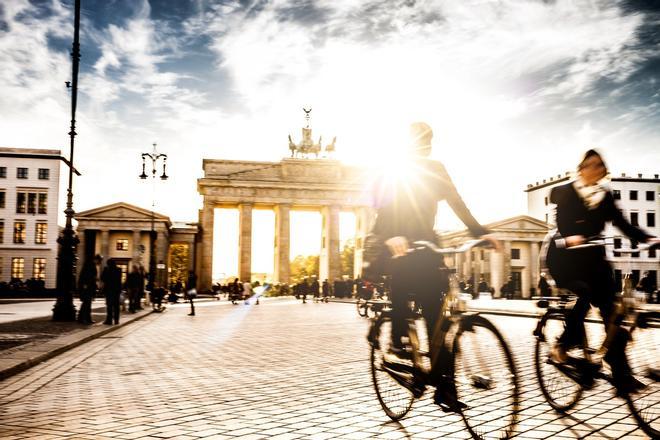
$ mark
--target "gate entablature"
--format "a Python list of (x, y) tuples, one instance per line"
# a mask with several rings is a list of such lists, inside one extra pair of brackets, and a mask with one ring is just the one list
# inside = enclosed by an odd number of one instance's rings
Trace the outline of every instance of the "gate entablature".
[(357, 167), (345, 165), (336, 160), (322, 159), (304, 159), (286, 158), (278, 162), (265, 162), (203, 159), (204, 178), (198, 179), (198, 191), (204, 200), (204, 207), (200, 214), (200, 223), (202, 228), (200, 278), (202, 288), (209, 288), (212, 280), (213, 224), (214, 207), (235, 206), (239, 209), (239, 276), (244, 280), (250, 279), (252, 209), (256, 206), (269, 206), (274, 208), (276, 216), (275, 281), (289, 283), (289, 213), (292, 208), (304, 208), (319, 209), (324, 217), (323, 243), (321, 255), (320, 279), (334, 280), (341, 275), (339, 252), (339, 211), (352, 209), (356, 214), (358, 227), (357, 232), (355, 259), (356, 267), (361, 267), (362, 255), (361, 246), (368, 227), (370, 214), (365, 191), (368, 173)]

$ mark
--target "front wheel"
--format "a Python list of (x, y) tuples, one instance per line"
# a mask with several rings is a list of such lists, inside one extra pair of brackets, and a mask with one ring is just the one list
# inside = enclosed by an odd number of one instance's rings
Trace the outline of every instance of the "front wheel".
[(461, 415), (471, 435), (478, 439), (498, 439), (511, 437), (515, 431), (519, 409), (519, 389), (516, 368), (509, 348), (502, 335), (490, 321), (478, 315), (466, 315), (460, 320), (453, 347), (453, 373), (457, 399), (459, 403)]
[(626, 354), (634, 376), (647, 386), (639, 391), (625, 396), (629, 408), (641, 429), (652, 438), (660, 438), (660, 389), (660, 355), (659, 351), (660, 343), (660, 312), (641, 312), (637, 320), (637, 326), (632, 333), (632, 337), (626, 347)]
[(366, 317), (367, 315), (367, 303), (366, 299), (362, 298), (358, 298), (356, 302), (357, 312), (358, 310), (358, 315), (361, 317)]
[[(413, 392), (401, 382), (406, 380), (403, 375), (396, 378), (387, 371), (384, 366), (385, 358), (391, 345), (392, 324), (389, 316), (381, 315), (372, 325), (370, 331), (371, 353), (370, 360), (372, 377), (375, 391), (378, 399), (385, 413), (393, 420), (398, 420), (404, 417), (408, 413), (412, 406), (414, 399)], [(412, 373), (407, 380), (412, 382)]]
[(563, 333), (565, 328), (565, 317), (563, 313), (550, 312), (543, 316), (539, 326), (540, 332), (537, 336), (534, 360), (538, 383), (543, 394), (550, 406), (558, 412), (564, 412), (574, 407), (582, 396), (583, 390), (582, 386), (572, 378), (566, 370), (553, 362), (550, 358), (550, 352), (556, 342)]

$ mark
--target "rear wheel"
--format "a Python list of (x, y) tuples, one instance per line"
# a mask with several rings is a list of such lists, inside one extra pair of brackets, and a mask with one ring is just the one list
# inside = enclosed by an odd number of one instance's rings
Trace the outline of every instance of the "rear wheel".
[(460, 323), (454, 342), (454, 380), (457, 398), (462, 407), (460, 411), (466, 425), (472, 436), (479, 439), (495, 439), (508, 438), (513, 435), (517, 421), (519, 406), (519, 392), (516, 368), (510, 351), (503, 337), (490, 321), (478, 315), (476, 316), (465, 316)]
[(414, 396), (411, 390), (402, 384), (402, 380), (408, 380), (412, 383), (412, 373), (407, 377), (402, 373), (395, 378), (384, 367), (385, 358), (391, 345), (391, 337), (392, 327), (390, 317), (382, 315), (374, 322), (371, 332), (371, 370), (374, 387), (377, 397), (385, 413), (393, 420), (398, 420), (404, 417), (408, 413), (412, 406), (414, 400)]
[(660, 354), (659, 350), (660, 344), (660, 313), (654, 312), (650, 313), (641, 313), (638, 317), (638, 326), (632, 333), (632, 339), (627, 343), (626, 354), (635, 377), (647, 386), (638, 392), (624, 396), (627, 402), (631, 412), (642, 430), (652, 438), (660, 438)]
[(579, 400), (583, 392), (582, 386), (570, 377), (550, 359), (550, 353), (553, 346), (564, 331), (565, 325), (565, 318), (563, 314), (551, 312), (543, 316), (540, 328), (541, 333), (537, 337), (535, 349), (535, 367), (540, 388), (550, 406), (557, 411), (564, 412), (575, 406)]

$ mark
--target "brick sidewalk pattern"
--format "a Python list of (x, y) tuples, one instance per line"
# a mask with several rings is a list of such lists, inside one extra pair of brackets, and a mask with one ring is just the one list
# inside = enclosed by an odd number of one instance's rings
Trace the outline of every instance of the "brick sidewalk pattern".
[[(169, 307), (165, 313), (150, 315), (1, 382), (0, 397), (0, 439), (260, 439), (264, 438), (285, 439), (440, 438), (469, 439), (460, 416), (442, 413), (432, 402), (429, 391), (400, 423), (391, 422), (380, 408), (371, 383), (368, 343), (365, 338), (368, 322), (358, 317), (354, 305), (301, 303), (290, 299), (263, 300), (260, 305), (233, 305), (215, 302), (199, 304), (196, 317), (187, 316), (189, 309), (185, 304)], [(603, 383), (587, 393), (568, 417), (555, 413), (545, 401), (537, 385), (533, 361), (533, 319), (488, 316), (507, 337), (517, 362), (522, 388), (522, 410), (517, 431), (519, 438), (647, 438), (637, 427), (622, 399), (614, 398), (612, 387)]]

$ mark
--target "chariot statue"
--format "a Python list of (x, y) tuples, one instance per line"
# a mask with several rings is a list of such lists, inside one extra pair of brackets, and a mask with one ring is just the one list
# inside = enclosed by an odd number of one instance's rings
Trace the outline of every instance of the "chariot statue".
[(317, 159), (321, 153), (325, 153), (324, 157), (335, 152), (336, 137), (334, 137), (332, 143), (322, 147), (322, 136), (319, 137), (318, 142), (314, 143), (312, 136), (312, 130), (310, 125), (311, 113), (312, 109), (306, 109), (304, 107), (306, 125), (302, 129), (302, 139), (299, 143), (295, 143), (292, 139), (291, 135), (288, 135), (289, 148), (291, 152), (291, 157), (311, 158), (312, 153)]

